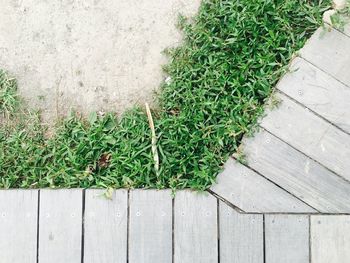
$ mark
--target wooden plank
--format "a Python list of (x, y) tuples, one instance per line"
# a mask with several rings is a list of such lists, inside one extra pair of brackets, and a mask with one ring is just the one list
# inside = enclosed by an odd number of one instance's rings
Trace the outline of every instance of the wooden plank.
[(349, 37), (350, 37), (350, 24), (348, 23), (347, 23), (344, 28), (344, 29), (343, 33)]
[(177, 263), (194, 263), (192, 262), (211, 263), (218, 262), (218, 244), (217, 221), (217, 199), (206, 193), (199, 193), (188, 191), (181, 191), (176, 193), (174, 209), (174, 262)]
[(348, 86), (350, 86), (350, 76), (349, 72), (350, 60), (350, 38), (336, 30), (332, 30), (326, 33), (322, 28), (319, 28), (309, 40), (299, 53), (304, 58), (319, 68), (333, 76), (337, 79), (341, 81)]
[(350, 136), (314, 114), (307, 109), (303, 107), (281, 94), (275, 94), (282, 101), (278, 108), (273, 110), (268, 111), (267, 116), (261, 121), (261, 126), (276, 136), (330, 169), (339, 175), (350, 181), (350, 164), (349, 160), (350, 152)]
[(233, 262), (238, 263), (264, 263), (263, 230), (263, 215), (253, 214), (240, 214), (224, 203), (220, 201), (219, 207), (220, 207), (219, 219), (220, 225), (220, 263), (229, 263)]
[(346, 213), (350, 212), (350, 184), (303, 154), (294, 149), (287, 144), (267, 132), (262, 130), (253, 137), (244, 139), (242, 147), (247, 159), (248, 165), (283, 188), (314, 208), (321, 212), (332, 213)]
[(85, 197), (84, 246), (84, 263), (91, 263), (96, 262), (105, 263), (113, 262), (118, 263), (127, 262), (127, 222), (128, 218), (127, 211), (128, 194), (127, 190), (118, 190), (113, 192), (111, 199), (108, 199), (103, 195), (106, 190), (86, 190)]
[(36, 262), (37, 248), (37, 220), (38, 198), (38, 190), (0, 190), (0, 197), (0, 253), (1, 255), (0, 262), (20, 263), (25, 262), (32, 263)]
[(305, 215), (265, 215), (265, 251), (266, 263), (309, 263), (309, 217)]
[(350, 133), (350, 88), (335, 79), (303, 59), (297, 57), (292, 61), (290, 68), (291, 71), (284, 76), (278, 83), (277, 88), (281, 91), (320, 115), (337, 126)]
[(332, 215), (328, 216), (311, 216), (311, 248), (312, 262), (319, 263), (348, 263), (350, 259), (350, 216), (338, 215)]
[(228, 201), (235, 206), (246, 212), (256, 212), (261, 213), (278, 212), (301, 213), (311, 213), (316, 211), (301, 201), (277, 186), (252, 170), (232, 159), (229, 159), (226, 163), (223, 172), (220, 173), (217, 178), (217, 184), (212, 185), (211, 189), (214, 193)]
[(40, 190), (39, 242), (39, 263), (52, 262), (59, 263), (70, 262), (72, 263), (77, 262), (81, 263), (81, 251), (82, 229), (82, 189), (65, 189), (63, 190)]
[(142, 263), (171, 262), (172, 260), (172, 205), (171, 190), (165, 190), (159, 191), (153, 190), (134, 190), (130, 192), (130, 210), (129, 243), (129, 262), (133, 263), (144, 262)]

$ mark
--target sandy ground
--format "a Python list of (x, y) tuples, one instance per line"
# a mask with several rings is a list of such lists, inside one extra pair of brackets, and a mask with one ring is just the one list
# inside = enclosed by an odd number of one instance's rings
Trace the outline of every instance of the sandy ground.
[(98, 110), (122, 112), (133, 105), (152, 101), (153, 91), (158, 88), (164, 77), (160, 66), (166, 63), (166, 57), (161, 53), (166, 47), (178, 45), (181, 40), (181, 35), (175, 27), (176, 20), (179, 12), (191, 16), (197, 12), (200, 1), (196, 0), (65, 0), (58, 1), (40, 0), (0, 0), (0, 67), (7, 70), (18, 79), (20, 93), (30, 107), (41, 109), (46, 122), (51, 123), (56, 117), (64, 115), (72, 108), (84, 113)]

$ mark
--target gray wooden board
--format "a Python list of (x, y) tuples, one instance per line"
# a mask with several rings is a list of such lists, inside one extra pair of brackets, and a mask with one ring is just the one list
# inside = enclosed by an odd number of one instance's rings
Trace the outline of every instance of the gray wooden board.
[(330, 76), (308, 62), (301, 58), (297, 57), (292, 62), (290, 68), (290, 72), (285, 75), (278, 83), (277, 88), (278, 89), (323, 117), (337, 126), (350, 133), (350, 88)]
[(341, 176), (350, 181), (350, 136), (314, 114), (307, 109), (298, 104), (282, 94), (276, 94), (282, 101), (277, 109), (274, 109), (267, 112), (267, 116), (261, 121), (261, 126), (279, 138), (286, 142), (313, 159), (319, 162)]
[(112, 262), (117, 263), (127, 262), (127, 222), (128, 218), (127, 211), (128, 194), (127, 190), (118, 190), (113, 192), (111, 199), (107, 199), (104, 194), (107, 190), (86, 190), (85, 197), (85, 209), (84, 232), (84, 263), (91, 263), (97, 262), (102, 263), (108, 263)]
[(264, 263), (263, 233), (263, 215), (253, 214), (240, 214), (224, 203), (220, 201), (219, 207), (220, 237), (220, 263), (229, 263), (233, 262), (238, 263)]
[(309, 217), (305, 215), (265, 215), (265, 251), (266, 263), (309, 263)]
[(261, 131), (250, 138), (244, 138), (242, 147), (247, 158), (248, 165), (274, 182), (311, 206), (321, 212), (332, 213), (350, 213), (350, 184), (344, 180), (282, 141), (264, 130)]
[(163, 190), (159, 191), (155, 190), (134, 190), (130, 192), (130, 205), (129, 240), (129, 262), (134, 263), (143, 262), (143, 263), (172, 262), (172, 205), (171, 190)]
[(349, 37), (350, 37), (350, 27), (349, 20), (350, 20), (348, 17), (347, 20), (348, 18), (348, 23), (345, 25), (343, 33)]
[(328, 32), (321, 28), (319, 28), (307, 42), (305, 46), (301, 49), (300, 54), (302, 57), (314, 64), (319, 68), (330, 74), (350, 87), (350, 38), (344, 34), (334, 29)]
[(317, 263), (348, 263), (350, 260), (350, 216), (338, 215), (331, 215), (327, 216), (311, 216), (311, 248), (312, 262)]
[(246, 167), (233, 159), (229, 159), (226, 163), (223, 171), (217, 176), (217, 184), (212, 185), (211, 190), (218, 195), (228, 201), (235, 206), (246, 212), (257, 212), (261, 213), (278, 212), (301, 213), (311, 213), (316, 211), (301, 201), (277, 186), (252, 170)]
[(60, 263), (64, 263), (68, 262), (73, 263), (77, 262), (81, 263), (81, 251), (82, 229), (82, 189), (65, 189), (63, 190), (40, 190), (39, 241), (39, 262), (42, 263), (50, 262)]
[[(329, 23), (325, 24), (326, 27), (327, 25), (328, 30), (331, 30), (331, 28), (335, 29), (347, 36), (350, 37), (350, 18), (349, 16), (340, 14), (340, 18), (345, 22), (345, 25), (340, 28), (339, 27), (330, 25)], [(339, 2), (339, 0), (335, 0), (338, 2)]]
[(9, 263), (20, 263), (25, 262), (32, 263), (36, 262), (37, 248), (37, 220), (38, 198), (38, 190), (1, 190), (0, 195), (0, 262)]
[(174, 208), (174, 263), (191, 263), (195, 262), (208, 263), (215, 263), (218, 259), (218, 244), (217, 221), (217, 199), (207, 193), (198, 193), (185, 190), (185, 191), (176, 192)]

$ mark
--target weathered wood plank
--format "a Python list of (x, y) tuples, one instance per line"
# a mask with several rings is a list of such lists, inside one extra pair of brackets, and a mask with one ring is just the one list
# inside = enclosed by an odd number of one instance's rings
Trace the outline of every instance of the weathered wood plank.
[(319, 263), (348, 263), (350, 259), (350, 216), (336, 215), (338, 216), (311, 216), (311, 248), (312, 262)]
[(301, 215), (265, 215), (265, 251), (266, 263), (309, 263), (309, 217)]
[(134, 190), (130, 192), (130, 204), (129, 249), (129, 263), (135, 263), (142, 262), (146, 263), (167, 262), (171, 262), (172, 258), (172, 205), (171, 190), (165, 190), (160, 191), (152, 190)]
[(282, 100), (278, 108), (267, 112), (267, 116), (261, 121), (261, 126), (279, 138), (286, 142), (313, 159), (319, 162), (341, 176), (350, 181), (350, 164), (349, 160), (350, 152), (350, 136), (314, 114), (307, 109), (301, 106), (282, 94), (276, 94), (276, 97)]
[(346, 213), (350, 212), (350, 184), (344, 180), (309, 158), (291, 147), (287, 144), (267, 132), (262, 130), (253, 137), (244, 139), (242, 147), (247, 158), (248, 165), (274, 182), (311, 206), (321, 212), (332, 213)]
[(300, 51), (301, 56), (315, 65), (319, 68), (330, 74), (350, 87), (350, 76), (349, 72), (350, 58), (350, 38), (336, 30), (332, 30), (329, 32), (324, 33), (324, 29), (319, 28)]
[[(350, 37), (350, 24), (348, 23), (347, 23), (344, 28), (343, 32), (341, 33), (343, 33), (349, 37)], [(349, 19), (348, 17), (347, 19)]]
[(350, 88), (330, 76), (305, 60), (298, 57), (292, 61), (290, 68), (291, 71), (284, 76), (278, 83), (277, 88), (278, 89), (323, 117), (337, 126), (350, 133)]
[(226, 163), (223, 172), (220, 173), (217, 178), (217, 183), (211, 187), (212, 191), (235, 206), (246, 212), (256, 212), (260, 213), (279, 212), (302, 213), (316, 212), (316, 211), (301, 201), (277, 186), (252, 170), (232, 159), (229, 159)]
[(174, 209), (174, 263), (191, 263), (196, 262), (207, 263), (215, 263), (218, 259), (218, 244), (217, 221), (217, 199), (206, 193), (197, 193), (189, 191), (181, 191), (176, 193)]
[(32, 263), (36, 262), (37, 248), (37, 220), (38, 198), (38, 190), (0, 190), (0, 262), (20, 263), (25, 262)]
[(63, 190), (40, 190), (39, 241), (39, 263), (54, 262), (61, 263), (69, 262), (73, 263), (77, 262), (81, 263), (81, 251), (82, 229), (82, 189), (65, 189)]
[(233, 262), (238, 263), (264, 263), (263, 230), (263, 215), (253, 214), (240, 214), (224, 203), (220, 201), (219, 207), (220, 207), (219, 219), (220, 225), (220, 263), (229, 263)]
[(103, 195), (106, 190), (86, 190), (85, 197), (84, 246), (84, 263), (91, 263), (97, 262), (104, 263), (108, 263), (112, 262), (119, 263), (127, 262), (127, 222), (128, 218), (127, 211), (128, 194), (127, 190), (118, 190), (113, 192), (110, 200), (103, 196)]

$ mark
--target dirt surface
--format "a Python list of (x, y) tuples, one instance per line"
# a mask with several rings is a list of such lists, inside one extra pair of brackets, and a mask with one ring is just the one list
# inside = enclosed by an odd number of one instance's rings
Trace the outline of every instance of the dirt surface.
[(50, 123), (58, 116), (64, 115), (72, 108), (86, 114), (92, 111), (98, 110), (122, 112), (133, 105), (152, 101), (153, 91), (158, 88), (164, 77), (160, 66), (166, 63), (166, 57), (161, 53), (166, 47), (178, 45), (182, 36), (175, 26), (178, 14), (194, 15), (198, 9), (200, 1), (168, 0), (66, 0), (59, 1), (39, 0), (1, 0), (0, 17), (0, 67), (7, 70), (18, 79), (20, 93), (30, 107), (42, 109), (44, 121)]

